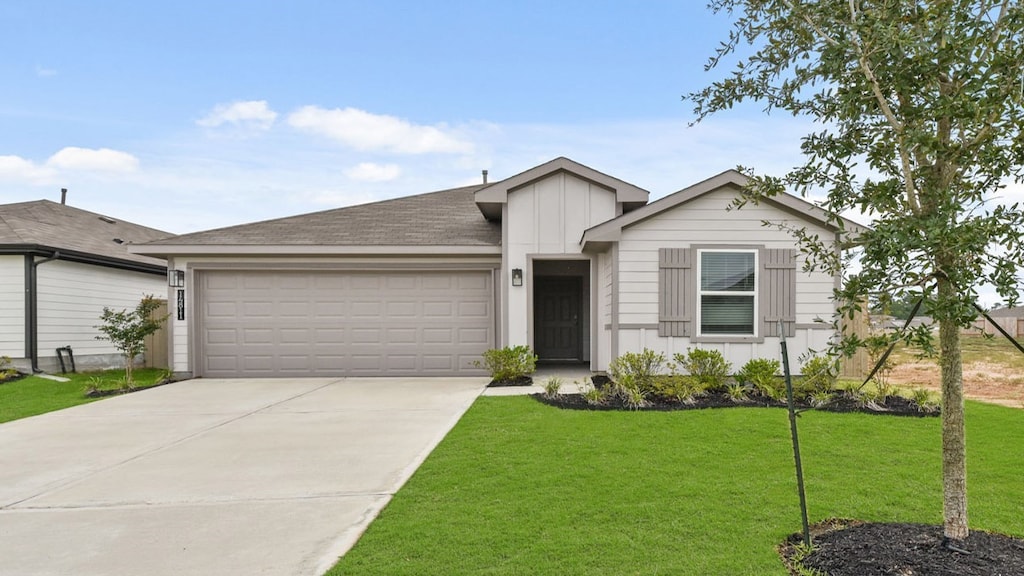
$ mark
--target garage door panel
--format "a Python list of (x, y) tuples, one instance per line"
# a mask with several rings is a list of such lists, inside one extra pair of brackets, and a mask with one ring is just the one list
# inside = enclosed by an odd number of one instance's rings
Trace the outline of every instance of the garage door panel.
[(490, 271), (444, 272), (375, 272), (225, 271), (200, 271), (199, 275), (200, 357), (201, 374), (207, 377), (349, 375), (465, 375), (482, 373), (471, 364), (494, 342), (493, 299)]

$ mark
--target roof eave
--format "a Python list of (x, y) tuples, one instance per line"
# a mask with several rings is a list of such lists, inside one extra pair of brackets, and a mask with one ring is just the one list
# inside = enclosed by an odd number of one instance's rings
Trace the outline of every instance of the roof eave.
[[(49, 257), (59, 254), (59, 259), (74, 262), (132, 271), (156, 274), (166, 274), (166, 265), (117, 258), (38, 244), (0, 244), (0, 255), (25, 255)], [(163, 259), (163, 256), (152, 256), (145, 254), (147, 256)]]
[(501, 247), (496, 245), (310, 245), (221, 245), (205, 244), (187, 245), (165, 244), (148, 244), (129, 247), (129, 252), (146, 255), (178, 256), (224, 256), (228, 255), (251, 256), (271, 255), (276, 256), (294, 256), (397, 255), (453, 255), (501, 255)]

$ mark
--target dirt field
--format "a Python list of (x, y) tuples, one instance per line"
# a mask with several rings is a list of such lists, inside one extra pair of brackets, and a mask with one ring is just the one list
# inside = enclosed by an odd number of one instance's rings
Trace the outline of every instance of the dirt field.
[[(1024, 409), (1024, 355), (1003, 338), (963, 337), (964, 368), (964, 390), (967, 398)], [(918, 387), (939, 391), (939, 371), (937, 360), (918, 358), (913, 350), (904, 348), (896, 350), (891, 357), (893, 367), (888, 379), (892, 384), (912, 388)]]

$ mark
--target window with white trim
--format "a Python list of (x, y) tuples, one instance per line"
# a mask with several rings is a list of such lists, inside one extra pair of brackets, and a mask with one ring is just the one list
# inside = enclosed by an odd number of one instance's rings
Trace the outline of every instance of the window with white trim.
[(757, 272), (758, 266), (756, 250), (724, 250), (700, 249), (698, 258), (699, 278), (697, 315), (698, 319), (699, 335), (756, 336), (757, 300)]

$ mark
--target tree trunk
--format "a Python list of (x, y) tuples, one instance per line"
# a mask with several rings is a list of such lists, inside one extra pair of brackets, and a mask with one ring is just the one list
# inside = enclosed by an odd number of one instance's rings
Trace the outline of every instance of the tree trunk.
[[(942, 319), (939, 323), (940, 357), (942, 400), (941, 410), (942, 424), (943, 498), (944, 536), (952, 540), (963, 540), (968, 536), (965, 431), (960, 326), (953, 319)], [(939, 299), (949, 301), (956, 298), (949, 280), (941, 279), (939, 283)]]

